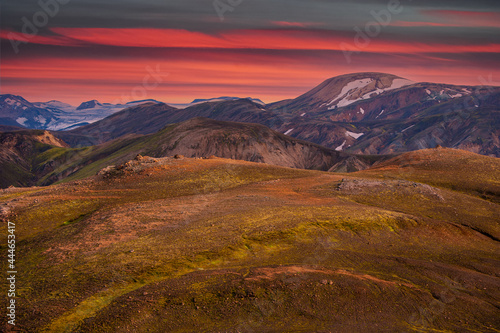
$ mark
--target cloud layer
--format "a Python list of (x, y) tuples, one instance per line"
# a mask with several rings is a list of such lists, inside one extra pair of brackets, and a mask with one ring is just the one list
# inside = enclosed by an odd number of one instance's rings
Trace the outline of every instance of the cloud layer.
[(271, 1), (251, 0), (131, 1), (50, 0), (38, 1), (17, 0), (3, 4), (1, 36), (1, 92), (19, 94), (36, 102), (57, 98), (75, 104), (83, 100), (96, 98), (104, 102), (116, 100), (141, 85), (148, 68), (160, 68), (166, 77), (155, 89), (146, 89), (146, 98), (155, 98), (171, 102), (184, 102), (196, 98), (206, 98), (227, 95), (258, 97), (268, 102), (295, 97), (331, 76), (362, 71), (388, 72), (414, 80), (479, 85), (479, 76), (491, 76), (500, 82), (500, 2), (496, 1), (413, 1), (407, 0), (369, 1), (275, 0)]

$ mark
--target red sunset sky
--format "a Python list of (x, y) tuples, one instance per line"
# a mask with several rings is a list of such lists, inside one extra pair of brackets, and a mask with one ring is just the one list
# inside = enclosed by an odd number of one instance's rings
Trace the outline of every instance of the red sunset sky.
[[(150, 98), (173, 103), (188, 102), (196, 98), (208, 98), (222, 96), (254, 97), (269, 102), (296, 97), (330, 77), (343, 74), (365, 71), (387, 72), (413, 80), (472, 85), (484, 84), (484, 78), (500, 86), (500, 1), (401, 1), (393, 13), (388, 1), (260, 1), (241, 0), (230, 2), (239, 5), (231, 6), (223, 0), (226, 10), (221, 16), (220, 3), (209, 1), (104, 1), (98, 5), (90, 1), (69, 2), (60, 0), (37, 30), (37, 34), (26, 34), (26, 21), (33, 23), (44, 18), (37, 12), (44, 11), (35, 0), (4, 4), (2, 9), (1, 48), (1, 92), (20, 95), (33, 102), (55, 99), (76, 105), (86, 100), (97, 99), (102, 102), (111, 102)], [(374, 37), (356, 39), (359, 29), (365, 33), (368, 28)], [(156, 82), (149, 76), (151, 71), (158, 72)], [(378, 15), (384, 20), (375, 24)]]

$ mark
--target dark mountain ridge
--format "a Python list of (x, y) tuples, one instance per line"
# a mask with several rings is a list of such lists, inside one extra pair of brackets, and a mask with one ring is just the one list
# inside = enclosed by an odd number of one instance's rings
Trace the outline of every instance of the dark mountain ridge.
[(203, 102), (180, 110), (162, 103), (153, 102), (127, 108), (99, 121), (67, 131), (54, 134), (73, 147), (82, 147), (104, 143), (129, 134), (152, 134), (169, 125), (198, 117), (204, 117), (216, 120), (257, 123), (299, 139), (309, 141), (331, 149), (357, 154), (390, 154), (440, 146), (467, 150), (489, 156), (500, 157), (499, 123), (500, 87), (476, 86), (478, 87), (430, 83), (418, 83), (393, 75), (381, 73), (355, 73), (329, 79), (297, 98), (265, 105), (246, 99)]
[[(359, 156), (337, 151), (312, 143), (290, 137), (258, 124), (219, 121), (206, 118), (198, 117), (186, 121), (170, 125), (155, 133), (146, 135), (138, 134), (128, 134), (102, 144), (80, 148), (70, 148), (59, 138), (46, 131), (42, 132), (48, 137), (40, 147), (35, 136), (42, 134), (29, 131), (21, 131), (1, 134), (0, 138), (15, 136), (25, 141), (21, 153), (12, 151), (11, 145), (2, 144), (0, 148), (0, 163), (13, 172), (3, 181), (3, 187), (11, 186), (48, 185), (58, 181), (79, 179), (95, 175), (103, 168), (124, 163), (140, 154), (152, 157), (166, 157), (178, 155), (197, 158), (206, 158), (212, 156), (263, 163), (292, 168), (350, 172), (365, 169), (378, 162), (385, 160), (391, 156)], [(18, 171), (17, 164), (23, 167)], [(17, 170), (20, 176), (16, 177)]]

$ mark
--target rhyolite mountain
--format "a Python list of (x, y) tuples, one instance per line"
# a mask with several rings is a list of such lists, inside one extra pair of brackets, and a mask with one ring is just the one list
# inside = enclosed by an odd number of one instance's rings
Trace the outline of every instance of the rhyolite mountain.
[[(174, 110), (165, 108), (163, 114), (158, 113), (159, 107), (150, 105), (129, 108), (117, 114), (122, 121), (140, 129), (141, 133), (154, 133), (159, 127), (197, 117), (205, 117), (218, 120), (258, 123), (296, 138), (313, 142), (332, 149), (359, 154), (389, 154), (440, 146), (463, 149), (485, 155), (500, 156), (500, 88), (483, 86), (473, 87), (431, 83), (416, 83), (393, 75), (378, 73), (358, 73), (331, 78), (310, 91), (294, 99), (265, 105), (246, 99), (200, 103), (187, 108)], [(83, 126), (70, 133), (81, 137), (90, 134), (97, 142), (118, 137), (123, 132), (121, 122), (108, 121), (101, 123), (97, 122), (90, 127)], [(153, 117), (155, 121), (152, 127), (129, 121), (126, 117), (139, 118), (147, 119)], [(103, 133), (109, 133), (96, 138), (92, 130), (97, 127), (101, 128)], [(75, 138), (69, 142), (76, 147), (84, 143)], [(139, 132), (130, 128), (131, 133)]]
[(272, 108), (281, 108), (296, 112), (315, 112), (323, 110), (329, 110), (347, 106), (360, 100), (366, 100), (376, 97), (386, 91), (394, 90), (415, 83), (411, 81), (394, 75), (378, 73), (356, 73), (330, 78), (311, 90), (300, 96), (292, 100), (286, 100), (268, 105)]
[(280, 132), (302, 140), (313, 142), (331, 149), (358, 154), (389, 154), (441, 146), (463, 149), (485, 155), (500, 157), (500, 87), (480, 86), (462, 86), (432, 83), (417, 83), (394, 75), (372, 72), (343, 75), (329, 79), (297, 98), (264, 105), (259, 100), (249, 99), (219, 98), (205, 101), (201, 100), (186, 108), (176, 108), (158, 102), (132, 106), (94, 123), (55, 134), (74, 147), (79, 147), (103, 143), (127, 134), (151, 134), (170, 124), (181, 122), (197, 117), (203, 117), (224, 121), (258, 123)]
[(194, 105), (185, 109), (178, 109), (163, 103), (148, 103), (127, 108), (100, 121), (68, 131), (54, 133), (73, 147), (78, 147), (99, 144), (115, 139), (127, 134), (152, 134), (170, 124), (182, 122), (193, 118), (200, 117), (210, 118), (215, 120), (265, 124), (271, 119), (275, 119), (273, 112), (266, 110), (264, 106), (249, 99), (240, 99), (220, 102), (206, 102)]
[(243, 160), (293, 168), (349, 172), (365, 169), (392, 156), (370, 156), (354, 155), (329, 149), (316, 144), (293, 138), (272, 130), (262, 125), (255, 124), (219, 121), (201, 117), (170, 125), (152, 134), (129, 134), (99, 145), (80, 148), (71, 148), (52, 132), (39, 130), (29, 130), (0, 133), (0, 167), (5, 171), (0, 178), (0, 187), (19, 186), (48, 185), (58, 181), (79, 179), (95, 175), (103, 168), (124, 163), (140, 155), (158, 158), (179, 155), (187, 157), (208, 157), (213, 156), (238, 160)]
[[(434, 147), (438, 145), (468, 150), (485, 155), (500, 156), (500, 88), (483, 86), (475, 87), (428, 83), (416, 83), (391, 75), (376, 73), (359, 73), (329, 79), (307, 93), (293, 100), (284, 101), (268, 105), (267, 108), (279, 114), (280, 118), (271, 128), (284, 132), (291, 136), (310, 141), (329, 147), (356, 153), (393, 153)], [(338, 127), (351, 129), (344, 131)]]

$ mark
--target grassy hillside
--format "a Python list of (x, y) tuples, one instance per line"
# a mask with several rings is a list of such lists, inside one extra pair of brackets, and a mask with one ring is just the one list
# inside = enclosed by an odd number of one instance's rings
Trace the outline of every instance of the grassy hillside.
[(500, 159), (498, 158), (484, 156), (462, 150), (443, 148), (437, 148), (405, 153), (390, 160), (385, 161), (370, 169), (359, 173), (364, 176), (371, 176), (389, 178), (398, 178), (423, 182), (432, 185), (459, 191), (480, 197), (484, 199), (495, 201), (497, 204), (500, 196)]
[[(453, 152), (443, 151), (448, 157), (450, 174), (434, 179), (404, 180), (405, 174), (389, 167), (346, 175), (300, 170), (218, 158), (208, 159), (139, 158), (85, 180), (43, 188), (4, 190), (0, 195), (6, 217), (15, 222), (18, 241), (19, 299), (22, 309), (18, 313), (21, 330), (28, 332), (267, 332), (282, 331), (305, 332), (428, 332), (450, 332), (463, 331), (496, 332), (500, 329), (500, 291), (499, 267), (500, 211), (497, 199), (487, 200), (452, 188), (463, 182), (453, 172), (463, 161), (452, 162)], [(495, 181), (486, 177), (470, 181), (470, 186), (495, 186)], [(494, 174), (487, 164), (481, 164), (486, 174)], [(437, 183), (446, 178), (446, 186)]]
[(39, 130), (27, 130), (23, 131), (17, 131), (0, 133), (0, 168), (2, 172), (0, 176), (0, 188), (4, 188), (10, 186), (31, 186), (37, 184), (42, 177), (46, 174), (52, 172), (57, 165), (64, 164), (79, 149), (70, 149), (66, 144), (55, 137), (47, 131)]

